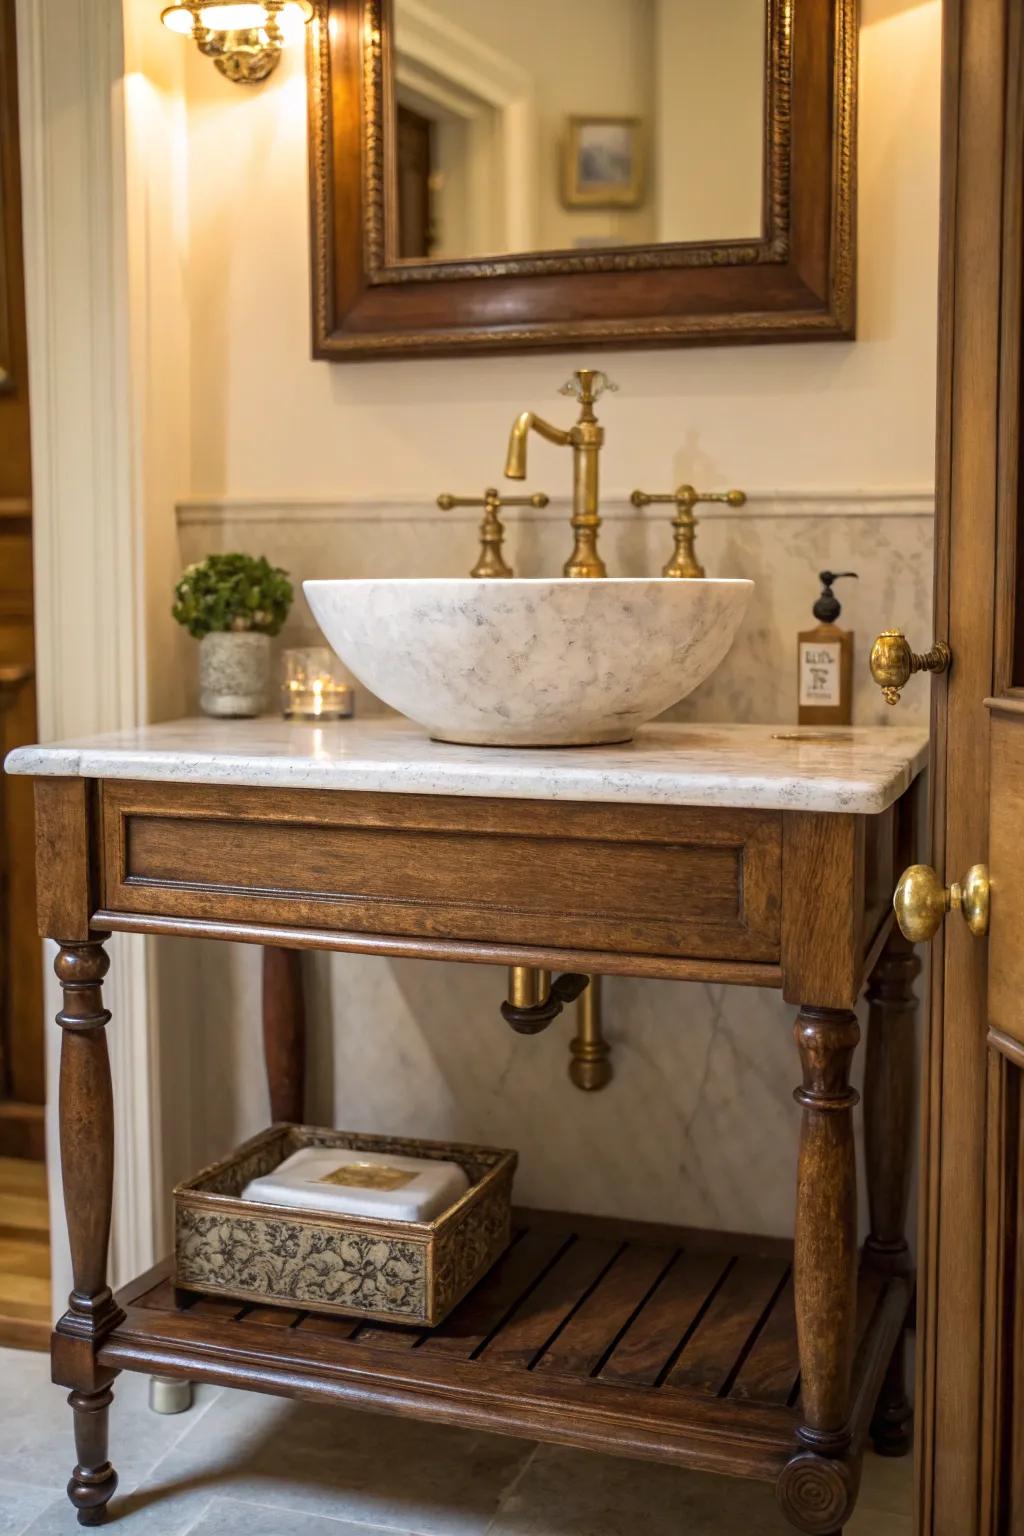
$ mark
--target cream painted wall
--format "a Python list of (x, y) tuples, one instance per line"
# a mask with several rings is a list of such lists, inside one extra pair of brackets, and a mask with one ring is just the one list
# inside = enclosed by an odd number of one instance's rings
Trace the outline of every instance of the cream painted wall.
[[(543, 249), (571, 248), (578, 237), (591, 236), (639, 243), (656, 238), (653, 203), (649, 196), (637, 210), (568, 210), (561, 199), (561, 154), (566, 114), (648, 117), (653, 98), (655, 42), (654, 0), (518, 0), (513, 13), (501, 0), (423, 0), (432, 12), (520, 68), (531, 86), (536, 138), (530, 149), (536, 158), (535, 194), (537, 246)], [(398, 9), (398, 43), (401, 48), (401, 5)]]
[[(806, 618), (817, 566), (850, 554), (863, 580), (848, 609), (862, 642), (886, 612), (926, 635), (931, 540), (926, 497), (932, 483), (938, 179), (939, 1), (864, 0), (861, 59), (859, 339), (856, 343), (602, 355), (622, 391), (603, 402), (608, 439), (604, 473), (609, 507), (620, 511), (632, 484), (741, 484), (754, 494), (748, 513), (728, 520), (709, 515), (701, 536), (713, 572), (753, 574), (759, 586), (756, 620), (718, 680), (686, 706), (691, 718), (792, 718), (791, 641)], [(331, 366), (310, 361), (304, 80), (295, 56), (265, 89), (241, 94), (190, 50), (187, 65), (190, 457), (180, 465), (183, 559), (220, 546), (264, 547), (296, 572), (461, 569), (474, 548), (471, 523), (444, 524), (428, 510), (438, 489), (473, 490), (498, 477), (510, 419), (525, 405), (570, 418), (554, 391), (579, 358), (568, 354)], [(764, 1231), (783, 1230), (791, 1217), (796, 1120), (790, 1010), (776, 996), (737, 989), (610, 981), (607, 1024), (616, 1047), (617, 1081), (606, 1094), (587, 1099), (570, 1088), (564, 1074), (568, 1021), (537, 1041), (513, 1039), (496, 1016), (502, 977), (489, 969), (319, 956), (308, 961), (313, 1060), (311, 1113), (350, 1126), (492, 1139), (521, 1147), (520, 1197), (534, 1201)], [(235, 945), (157, 945), (163, 1039), (173, 1041), (162, 1082), (167, 1176), (188, 1171), (267, 1120), (257, 1020), (258, 955)], [(655, 530), (621, 520), (608, 524), (607, 549), (619, 568), (651, 569), (661, 553)], [(513, 531), (522, 568), (551, 569), (565, 541), (563, 528), (523, 521)], [(568, 491), (569, 460), (553, 447), (535, 446), (530, 477), (554, 494)], [(925, 692), (909, 693), (903, 709), (923, 717)], [(865, 684), (857, 708), (882, 711)], [(308, 623), (297, 606), (294, 633)]]
[(124, 13), (124, 42), (127, 71), (124, 90), (129, 308), (138, 323), (130, 328), (130, 362), (135, 413), (133, 468), (135, 497), (146, 531), (140, 602), (145, 628), (145, 713), (160, 719), (182, 712), (187, 696), (184, 681), (188, 641), (171, 617), (166, 578), (177, 559), (174, 505), (183, 463), (187, 462), (191, 437), (190, 372), (189, 201), (187, 115), (184, 88), (186, 62), (178, 39), (164, 28), (152, 26), (152, 9), (142, 0), (131, 0)]
[[(250, 95), (238, 92), (192, 51), (188, 71), (192, 324), (192, 472), (182, 474), (182, 495), (429, 497), (449, 481), (468, 489), (490, 483), (499, 475), (509, 422), (526, 405), (568, 415), (553, 393), (579, 356), (558, 354), (331, 365), (310, 361), (305, 91), (300, 60), (293, 53), (274, 80)], [(635, 483), (693, 480), (764, 488), (927, 488), (933, 480), (935, 288), (937, 237), (939, 2), (894, 5), (892, 0), (864, 0), (862, 7), (859, 172), (859, 331), (858, 342), (604, 354), (600, 360), (621, 386), (602, 411), (609, 431), (603, 476), (608, 491), (627, 492)], [(554, 448), (534, 452), (535, 471), (556, 491), (569, 469)]]
[(764, 0), (719, 0), (711, 7), (702, 0), (657, 0), (655, 18), (656, 208), (660, 241), (759, 238), (763, 224), (764, 82), (766, 28)]

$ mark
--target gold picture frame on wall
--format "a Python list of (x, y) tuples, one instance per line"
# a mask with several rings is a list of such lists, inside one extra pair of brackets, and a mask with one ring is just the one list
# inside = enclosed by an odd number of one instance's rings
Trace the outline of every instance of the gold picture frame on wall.
[(563, 146), (562, 173), (562, 199), (568, 209), (635, 209), (641, 207), (646, 193), (646, 152), (644, 123), (641, 118), (625, 116), (574, 116), (567, 117)]

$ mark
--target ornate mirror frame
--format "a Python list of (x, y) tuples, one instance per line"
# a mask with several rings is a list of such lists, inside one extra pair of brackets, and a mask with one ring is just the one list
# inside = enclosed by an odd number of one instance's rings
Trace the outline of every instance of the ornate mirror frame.
[(855, 311), (855, 124), (857, 32), (856, 0), (767, 0), (764, 236), (759, 241), (658, 245), (580, 252), (555, 252), (459, 260), (395, 261), (393, 102), (390, 60), (391, 0), (317, 0), (317, 14), (310, 26), (310, 149), (314, 357), (338, 361), (524, 348), (695, 344), (852, 337)]

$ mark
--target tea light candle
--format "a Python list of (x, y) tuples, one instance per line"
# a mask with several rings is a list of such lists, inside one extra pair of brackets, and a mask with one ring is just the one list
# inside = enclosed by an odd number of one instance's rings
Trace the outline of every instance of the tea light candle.
[(326, 721), (352, 717), (354, 710), (354, 691), (341, 675), (340, 665), (329, 650), (324, 647), (285, 650), (282, 659), (282, 713), (286, 719)]

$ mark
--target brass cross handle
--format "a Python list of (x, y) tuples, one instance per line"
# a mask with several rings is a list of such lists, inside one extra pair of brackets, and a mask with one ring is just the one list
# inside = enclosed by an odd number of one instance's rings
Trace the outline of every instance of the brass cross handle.
[(635, 489), (631, 496), (631, 503), (638, 508), (653, 504), (674, 504), (677, 510), (672, 522), (674, 537), (674, 554), (662, 570), (662, 576), (691, 579), (705, 577), (705, 569), (697, 560), (695, 550), (695, 533), (699, 522), (692, 511), (695, 505), (705, 503), (717, 503), (737, 507), (744, 505), (747, 499), (745, 492), (738, 490), (722, 492), (699, 492), (692, 485), (684, 484), (671, 493), (649, 493)]
[(486, 488), (481, 497), (462, 497), (443, 492), (437, 498), (437, 505), (442, 511), (460, 507), (483, 507), (484, 515), (480, 525), (480, 553), (470, 575), (476, 578), (512, 578), (515, 572), (505, 561), (501, 553), (505, 530), (499, 515), (500, 509), (509, 506), (530, 506), (541, 509), (550, 503), (546, 493), (535, 493), (525, 496), (503, 498), (496, 488)]
[(946, 642), (940, 640), (925, 654), (914, 654), (901, 628), (892, 628), (882, 632), (875, 641), (870, 654), (870, 668), (872, 677), (882, 690), (887, 703), (894, 705), (899, 702), (902, 689), (913, 674), (920, 672), (943, 673), (947, 671), (951, 660), (951, 652)]
[(990, 905), (990, 883), (988, 868), (982, 864), (972, 865), (962, 880), (945, 887), (934, 869), (927, 865), (915, 864), (904, 871), (897, 885), (893, 900), (894, 909), (901, 932), (912, 943), (930, 940), (938, 930), (949, 910), (959, 910), (973, 936), (982, 937), (988, 933)]

